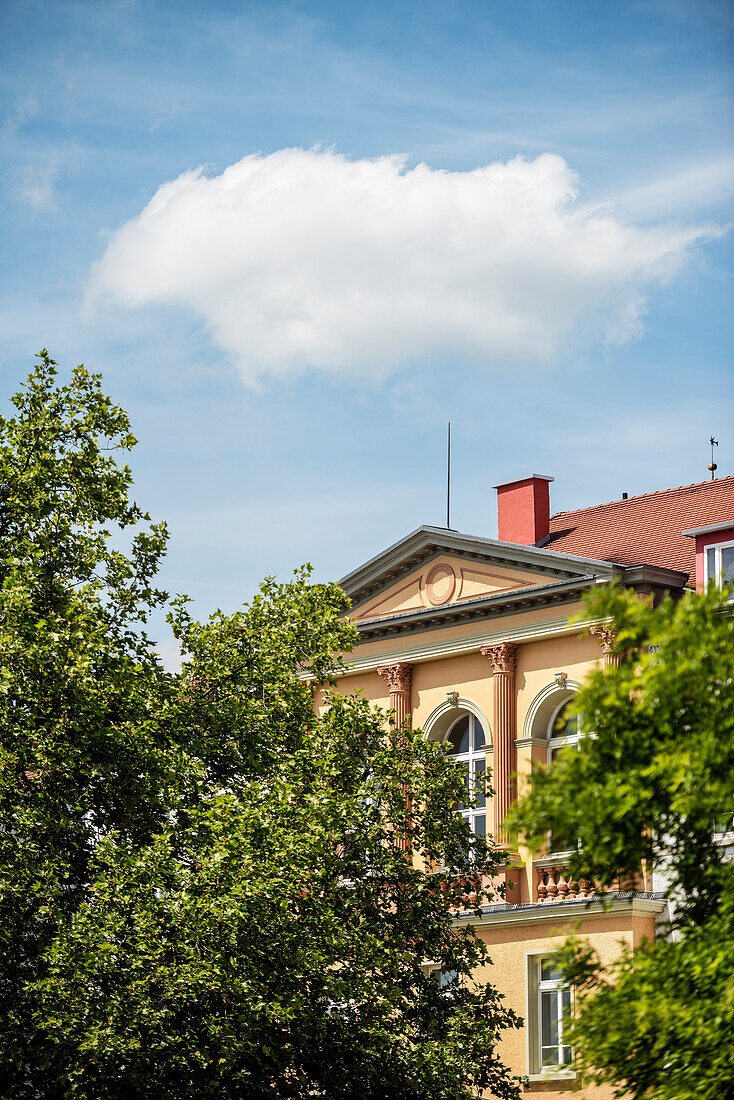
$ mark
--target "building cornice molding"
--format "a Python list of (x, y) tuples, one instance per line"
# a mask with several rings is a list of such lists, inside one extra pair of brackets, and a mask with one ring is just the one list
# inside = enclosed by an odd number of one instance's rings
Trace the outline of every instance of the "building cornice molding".
[(524, 737), (525, 736), (515, 739), (515, 748), (538, 747), (548, 748), (548, 742), (546, 738), (543, 738), (534, 736)]
[(426, 632), (473, 621), (523, 613), (551, 605), (573, 602), (591, 587), (617, 580), (625, 586), (650, 591), (682, 590), (688, 578), (688, 574), (646, 566), (625, 567), (615, 566), (614, 571), (606, 574), (587, 573), (573, 578), (496, 593), (428, 608), (419, 608), (354, 622), (360, 635), (360, 644), (405, 633)]
[(595, 898), (560, 902), (517, 905), (482, 913), (480, 917), (470, 914), (457, 916), (454, 923), (465, 925), (470, 924), (477, 928), (517, 926), (552, 922), (557, 926), (559, 920), (592, 920), (607, 919), (611, 916), (658, 916), (667, 907), (665, 899), (658, 897), (628, 897), (608, 899)]
[(420, 631), (425, 632), (479, 620), (513, 615), (556, 604), (575, 602), (590, 588), (609, 579), (586, 575), (569, 580), (564, 580), (527, 588), (486, 595), (437, 607), (414, 609), (367, 620), (355, 621), (360, 637), (361, 644), (387, 637)]
[(511, 629), (478, 632), (464, 638), (453, 638), (442, 641), (402, 647), (372, 655), (350, 654), (344, 663), (345, 667), (342, 676), (375, 670), (380, 666), (403, 661), (415, 664), (427, 661), (479, 651), (482, 646), (504, 642), (525, 643), (561, 636), (583, 633), (584, 626), (572, 621), (569, 615), (540, 622), (516, 626)]

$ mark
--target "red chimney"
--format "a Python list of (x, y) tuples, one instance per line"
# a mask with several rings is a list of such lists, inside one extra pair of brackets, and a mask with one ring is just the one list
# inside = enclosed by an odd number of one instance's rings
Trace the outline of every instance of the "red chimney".
[(496, 485), (498, 500), (498, 540), (527, 545), (535, 545), (549, 534), (550, 504), (549, 483), (555, 479), (545, 475), (534, 474), (525, 478)]

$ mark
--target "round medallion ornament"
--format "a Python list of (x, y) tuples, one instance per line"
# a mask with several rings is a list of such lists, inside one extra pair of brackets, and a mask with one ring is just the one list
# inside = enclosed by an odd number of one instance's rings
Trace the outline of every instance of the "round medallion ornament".
[(456, 574), (450, 565), (443, 563), (433, 567), (427, 575), (425, 583), (425, 594), (430, 604), (436, 606), (450, 602), (454, 594), (456, 586)]

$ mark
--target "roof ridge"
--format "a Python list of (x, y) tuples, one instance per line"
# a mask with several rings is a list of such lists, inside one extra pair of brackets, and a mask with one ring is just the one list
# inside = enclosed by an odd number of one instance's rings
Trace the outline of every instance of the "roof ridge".
[(698, 488), (728, 481), (734, 481), (734, 475), (726, 475), (723, 477), (676, 487), (670, 487), (666, 489), (649, 492), (626, 498), (621, 498), (595, 505), (555, 513), (551, 516), (551, 520), (561, 516), (571, 515), (583, 512), (589, 512), (599, 509), (609, 507), (614, 504), (624, 505), (653, 496), (658, 496)]

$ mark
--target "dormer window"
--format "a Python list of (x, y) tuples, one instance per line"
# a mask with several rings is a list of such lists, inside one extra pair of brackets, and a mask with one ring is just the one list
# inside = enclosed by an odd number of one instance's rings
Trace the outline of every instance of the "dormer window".
[(720, 588), (734, 586), (734, 540), (704, 546), (705, 578), (706, 585), (713, 582)]
[(703, 591), (712, 583), (719, 587), (734, 587), (734, 520), (728, 520), (707, 526), (683, 531), (682, 535), (695, 539), (696, 555), (696, 587), (699, 592)]

